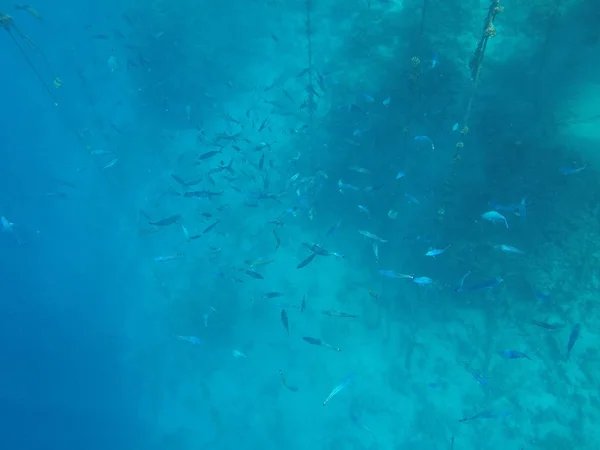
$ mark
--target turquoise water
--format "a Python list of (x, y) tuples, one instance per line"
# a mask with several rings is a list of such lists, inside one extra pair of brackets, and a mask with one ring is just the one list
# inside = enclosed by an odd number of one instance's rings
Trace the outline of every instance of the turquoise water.
[(598, 254), (598, 151), (600, 144), (597, 12), (593, 1), (504, 1), (488, 32), (481, 32), (491, 3), (406, 0), (179, 2), (146, 2), (1, 5), (3, 64), (0, 79), (4, 88), (1, 142), (0, 325), (0, 440), (6, 449), (324, 449), (465, 450), (598, 448)]

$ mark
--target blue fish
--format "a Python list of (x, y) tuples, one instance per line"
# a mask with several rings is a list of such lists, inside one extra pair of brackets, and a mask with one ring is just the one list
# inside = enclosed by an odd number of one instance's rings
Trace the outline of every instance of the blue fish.
[(326, 238), (330, 236), (339, 228), (341, 224), (341, 220), (339, 220), (336, 224), (329, 228), (326, 234)]
[(426, 252), (425, 256), (429, 256), (433, 257), (438, 256), (441, 254), (442, 254), (450, 248), (450, 246), (449, 244), (446, 248), (440, 249), (432, 249)]
[(433, 281), (431, 278), (427, 277), (416, 277), (418, 278), (413, 278), (413, 280), (412, 281), (420, 285), (428, 285), (433, 283)]
[(343, 190), (349, 190), (360, 191), (360, 188), (357, 187), (353, 185), (344, 183), (341, 178), (338, 182), (338, 190), (343, 193)]
[(392, 270), (383, 270), (383, 269), (378, 271), (380, 274), (391, 278), (400, 279), (413, 279), (414, 277), (410, 275), (402, 274), (396, 272)]
[(420, 205), (420, 201), (413, 196), (405, 193), (404, 196), (408, 201), (409, 203), (413, 204)]
[(368, 94), (364, 93), (361, 94), (363, 100), (368, 103), (371, 103), (375, 101), (373, 97)]
[(369, 433), (374, 440), (377, 441), (377, 439), (375, 435), (371, 429), (368, 426), (367, 427), (359, 416), (355, 414), (351, 414), (351, 418), (355, 425), (356, 425), (360, 428), (361, 428), (368, 433)]
[(584, 170), (588, 166), (583, 166), (575, 168), (566, 167), (562, 167), (558, 170), (564, 175), (570, 175), (578, 173)]
[(431, 145), (431, 149), (435, 151), (435, 147), (433, 141), (427, 136), (415, 136), (414, 139), (416, 141), (427, 142)]
[(519, 217), (524, 218), (527, 216), (527, 212), (526, 197), (524, 197), (519, 204), (512, 204), (506, 205), (493, 201), (487, 203), (492, 208), (497, 211), (508, 212), (512, 213)]
[(193, 336), (189, 336), (177, 335), (175, 337), (178, 339), (188, 342), (195, 345), (201, 344), (202, 341), (197, 337)]
[(506, 410), (502, 411), (497, 411), (487, 410), (476, 414), (459, 420), (459, 422), (464, 422), (479, 419), (485, 419), (500, 418), (505, 417), (511, 414), (511, 412)]
[(480, 372), (472, 370), (469, 370), (470, 373), (473, 377), (479, 384), (483, 386), (487, 386), (489, 384), (487, 380), (483, 376)]
[(525, 353), (519, 351), (513, 350), (503, 350), (498, 352), (499, 355), (506, 359), (526, 359), (531, 360), (530, 356), (529, 358)]
[(579, 337), (581, 327), (579, 323), (573, 327), (573, 328), (570, 334), (568, 343), (566, 359), (568, 360), (569, 357), (572, 349)]
[(492, 289), (496, 287), (501, 284), (504, 280), (501, 278), (495, 278), (491, 280), (484, 281), (470, 286), (464, 286), (464, 282), (466, 278), (471, 272), (467, 272), (462, 278), (460, 284), (455, 288), (455, 292), (462, 292), (475, 291), (487, 289)]

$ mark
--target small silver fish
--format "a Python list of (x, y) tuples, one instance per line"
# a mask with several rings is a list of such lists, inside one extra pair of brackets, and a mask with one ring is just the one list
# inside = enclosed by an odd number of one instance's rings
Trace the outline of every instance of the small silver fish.
[(388, 240), (383, 239), (374, 234), (364, 230), (360, 230), (357, 232), (362, 235), (370, 239), (371, 239), (384, 243), (388, 242)]
[(504, 222), (506, 226), (506, 228), (510, 228), (509, 227), (507, 220), (505, 216), (496, 211), (489, 211), (482, 214), (481, 217), (482, 218), (495, 224), (495, 223), (500, 222)]
[(362, 205), (358, 205), (358, 209), (363, 212), (366, 213), (369, 218), (371, 218), (371, 216), (370, 212), (367, 207), (366, 207)]
[(11, 222), (3, 216), (1, 217), (0, 218), (0, 223), (2, 227), (2, 231), (5, 232), (9, 232), (13, 231), (13, 229), (14, 223)]
[(173, 255), (161, 256), (155, 257), (154, 260), (156, 262), (166, 262), (181, 258), (185, 255), (182, 253), (178, 253)]
[(508, 245), (500, 244), (502, 245), (495, 245), (494, 248), (502, 251), (506, 253), (524, 254), (524, 252), (512, 246)]
[(107, 164), (103, 167), (103, 169), (107, 169), (112, 167), (118, 162), (118, 158), (114, 158)]
[(449, 249), (450, 247), (450, 245), (445, 248), (441, 249), (430, 249), (430, 250), (426, 252), (425, 256), (435, 257), (443, 253)]
[(351, 170), (359, 173), (366, 174), (371, 174), (371, 171), (361, 167), (353, 166), (348, 168)]
[(190, 336), (176, 335), (175, 337), (178, 339), (191, 343), (196, 345), (201, 343), (202, 342), (199, 338), (194, 336)]

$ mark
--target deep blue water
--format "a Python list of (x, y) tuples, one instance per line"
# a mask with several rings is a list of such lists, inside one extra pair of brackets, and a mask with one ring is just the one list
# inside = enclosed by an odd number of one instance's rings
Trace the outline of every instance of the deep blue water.
[[(468, 69), (490, 3), (404, 0), (177, 2), (40, 2), (29, 6), (0, 4), (1, 23), (0, 214), (5, 220), (0, 245), (0, 449), (60, 449), (397, 449), (596, 449), (598, 356), (598, 167), (600, 145), (597, 8), (594, 1), (532, 2), (503, 1), (477, 77)], [(322, 251), (301, 268), (317, 244)], [(505, 216), (486, 221), (491, 209)]]

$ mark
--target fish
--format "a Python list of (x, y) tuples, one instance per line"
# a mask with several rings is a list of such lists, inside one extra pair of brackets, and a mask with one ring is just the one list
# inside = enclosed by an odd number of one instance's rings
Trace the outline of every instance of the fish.
[(353, 382), (355, 375), (354, 373), (350, 373), (342, 382), (333, 388), (333, 389), (324, 401), (322, 406), (326, 406), (329, 401), (335, 396), (346, 388)]
[(357, 187), (353, 185), (344, 183), (341, 178), (338, 182), (338, 188), (339, 192), (343, 193), (343, 190), (349, 190), (360, 191), (360, 188)]
[(405, 172), (403, 171), (399, 171), (396, 176), (395, 179), (398, 180), (404, 177), (405, 177)]
[(377, 264), (379, 261), (379, 249), (378, 244), (377, 242), (373, 242), (372, 245), (372, 247), (376, 262)]
[(527, 216), (527, 212), (526, 207), (527, 207), (526, 200), (527, 197), (524, 197), (519, 204), (513, 204), (505, 205), (494, 201), (488, 202), (488, 206), (490, 206), (493, 210), (497, 211), (510, 212), (514, 214), (519, 217), (524, 218)]
[(373, 173), (369, 170), (365, 168), (355, 166), (351, 166), (350, 168), (349, 166), (349, 170), (356, 171), (354, 172), (365, 174), (369, 174)]
[(114, 152), (110, 150), (107, 150), (98, 149), (94, 150), (90, 150), (90, 155), (95, 156), (107, 155), (111, 155), (115, 153)]
[(263, 153), (260, 159), (258, 167), (260, 171), (261, 170), (262, 170), (264, 166), (265, 154)]
[(180, 340), (182, 340), (196, 345), (202, 343), (202, 342), (198, 337), (192, 336), (176, 335), (175, 337)]
[(306, 295), (304, 295), (302, 300), (301, 305), (299, 310), (301, 313), (305, 311), (306, 309)]
[(566, 360), (568, 360), (571, 352), (575, 344), (579, 337), (580, 333), (581, 326), (578, 322), (573, 328), (570, 334), (568, 342)]
[(370, 212), (367, 207), (366, 207), (362, 205), (358, 205), (358, 210), (363, 212), (366, 213), (369, 218), (371, 218), (371, 216)]
[(118, 162), (118, 158), (114, 158), (108, 163), (104, 166), (103, 165), (102, 169), (107, 169), (112, 167)]
[(526, 359), (531, 360), (531, 358), (524, 353), (516, 350), (502, 350), (497, 353), (502, 357), (506, 359)]
[(362, 93), (361, 96), (364, 101), (368, 103), (371, 103), (375, 101), (375, 100), (371, 95), (364, 93)]
[(275, 249), (277, 250), (280, 246), (281, 245), (281, 241), (275, 229), (274, 228), (273, 233), (274, 237), (276, 241)]
[(454, 124), (452, 128), (453, 133), (454, 132), (457, 131), (459, 127), (459, 123), (458, 122)]
[(151, 225), (158, 226), (166, 226), (174, 224), (179, 222), (182, 218), (183, 217), (179, 214), (175, 214), (173, 215), (155, 222), (147, 222)]
[(413, 276), (412, 281), (420, 285), (428, 285), (433, 283), (433, 281), (431, 278), (427, 277), (418, 277), (414, 278)]
[(480, 372), (468, 369), (469, 372), (477, 382), (478, 383), (483, 386), (487, 386), (489, 383), (483, 376)]
[(524, 254), (524, 252), (512, 246), (508, 245), (500, 244), (502, 245), (494, 245), (494, 248), (502, 251), (506, 253), (523, 254)]
[(273, 263), (276, 260), (271, 259), (259, 258), (251, 260), (245, 260), (244, 262), (251, 267), (266, 265)]
[(530, 323), (539, 327), (544, 328), (550, 330), (558, 330), (564, 328), (565, 324), (553, 323), (549, 323), (535, 320), (531, 319), (533, 320), (530, 320)]
[(312, 262), (317, 255), (316, 253), (313, 253), (297, 265), (297, 269), (300, 269), (305, 267)]
[(238, 269), (240, 270), (247, 275), (253, 278), (258, 279), (264, 279), (264, 278), (260, 273), (247, 269)]
[(584, 166), (579, 167), (575, 168), (565, 167), (561, 167), (559, 170), (561, 174), (566, 175), (570, 175), (582, 172), (584, 170), (588, 167), (584, 165)]
[(313, 243), (303, 242), (302, 245), (306, 247), (311, 251), (316, 254), (322, 256), (329, 256), (331, 253), (317, 244)]
[(197, 157), (196, 160), (198, 162), (206, 160), (211, 158), (223, 152), (222, 150), (219, 150), (215, 151), (209, 151), (202, 154)]
[(496, 211), (489, 211), (482, 214), (481, 217), (482, 218), (495, 224), (495, 223), (504, 221), (506, 228), (510, 228), (509, 227), (507, 220), (505, 216)]
[(302, 339), (309, 344), (323, 347), (328, 348), (339, 352), (343, 351), (341, 349), (333, 346), (327, 343), (326, 343), (319, 339), (310, 337), (303, 337)]
[(371, 429), (365, 425), (359, 417), (355, 414), (351, 414), (351, 419), (355, 425), (369, 433), (373, 439), (373, 440), (377, 441), (377, 439), (375, 435)]
[(308, 84), (305, 89), (306, 91), (309, 95), (313, 95), (319, 98), (320, 98), (320, 96), (318, 92), (317, 92), (315, 88), (312, 84)]
[(208, 227), (203, 230), (201, 234), (205, 234), (209, 232), (216, 227), (216, 225), (221, 221), (217, 220), (212, 224), (208, 226)]
[(1, 216), (0, 219), (0, 224), (2, 227), (2, 231), (5, 232), (12, 232), (14, 227), (14, 223), (10, 222), (5, 216)]
[(287, 314), (284, 308), (281, 311), (281, 320), (282, 324), (286, 331), (289, 337), (289, 323)]
[(268, 117), (264, 119), (259, 128), (258, 131), (259, 132), (263, 131), (269, 124), (270, 120), (270, 117)]
[(296, 78), (298, 78), (302, 77), (310, 72), (310, 67), (309, 67), (302, 69), (296, 76)]
[(339, 220), (338, 221), (336, 224), (329, 228), (327, 232), (326, 233), (326, 237), (328, 237), (332, 235), (340, 226), (342, 222), (343, 221)]
[(417, 205), (420, 205), (421, 203), (418, 199), (411, 195), (407, 193), (406, 193), (402, 195), (406, 198), (409, 203)]
[(282, 383), (284, 387), (293, 392), (297, 392), (298, 390), (298, 388), (294, 386), (291, 386), (287, 384), (285, 376), (282, 370), (280, 369), (279, 368), (279, 372)]
[(176, 254), (165, 256), (159, 256), (154, 258), (154, 261), (157, 262), (166, 262), (181, 258), (185, 255), (182, 253), (178, 253)]
[(35, 18), (39, 20), (43, 19), (42, 18), (41, 14), (34, 8), (30, 5), (26, 4), (18, 5), (20, 4), (15, 4), (14, 7), (17, 10), (22, 10), (27, 12)]
[(214, 192), (206, 190), (203, 190), (199, 191), (184, 192), (184, 197), (189, 198), (211, 198), (215, 196), (223, 196), (223, 192)]
[(280, 297), (284, 296), (284, 294), (279, 292), (274, 292), (274, 291), (272, 292), (268, 292), (265, 294), (263, 296), (264, 299), (271, 299)]
[(358, 316), (356, 315), (343, 312), (335, 310), (324, 310), (323, 309), (322, 314), (327, 315), (332, 317), (349, 318), (357, 318)]
[(176, 182), (185, 187), (189, 187), (188, 186), (187, 182), (186, 182), (182, 179), (176, 175), (175, 174), (171, 174), (171, 176)]
[(440, 249), (432, 249), (426, 252), (425, 256), (427, 256), (434, 257), (444, 253), (446, 251), (450, 248), (450, 246), (449, 244), (446, 248)]
[(498, 277), (493, 279), (484, 281), (470, 286), (464, 286), (464, 282), (466, 278), (471, 272), (467, 272), (462, 278), (460, 284), (455, 288), (455, 292), (461, 292), (474, 291), (486, 289), (492, 289), (496, 287), (501, 284), (504, 280)]
[(383, 239), (374, 234), (364, 230), (360, 230), (357, 232), (362, 235), (370, 239), (371, 239), (384, 243), (388, 242), (388, 240)]
[(432, 151), (433, 150), (435, 150), (435, 147), (433, 141), (427, 136), (415, 136), (414, 139), (416, 141), (425, 141), (430, 143)]
[(237, 359), (243, 358), (247, 358), (247, 354), (239, 350), (235, 349), (232, 352), (233, 356)]
[[(208, 175), (210, 175), (216, 173), (220, 173), (224, 171), (226, 171), (233, 175), (235, 175), (235, 171), (232, 167), (233, 161), (233, 157), (227, 165), (221, 163), (221, 165), (210, 170), (209, 169)], [(224, 178), (229, 179), (227, 180), (232, 181), (236, 179), (237, 178), (225, 177), (224, 175)]]
[(414, 279), (414, 276), (398, 273), (392, 270), (383, 269), (378, 271), (380, 274), (390, 278), (403, 279)]
[(480, 419), (487, 419), (505, 417), (511, 414), (510, 411), (495, 411), (487, 410), (476, 414), (459, 420), (461, 423), (473, 420)]
[(107, 40), (111, 38), (108, 35), (104, 34), (95, 34), (91, 36), (92, 39), (101, 40)]
[(359, 128), (354, 130), (353, 132), (353, 136), (361, 136), (367, 132), (372, 128), (368, 127), (366, 128)]
[(382, 103), (385, 106), (389, 106), (391, 102), (392, 98), (388, 96), (388, 97), (383, 100)]

